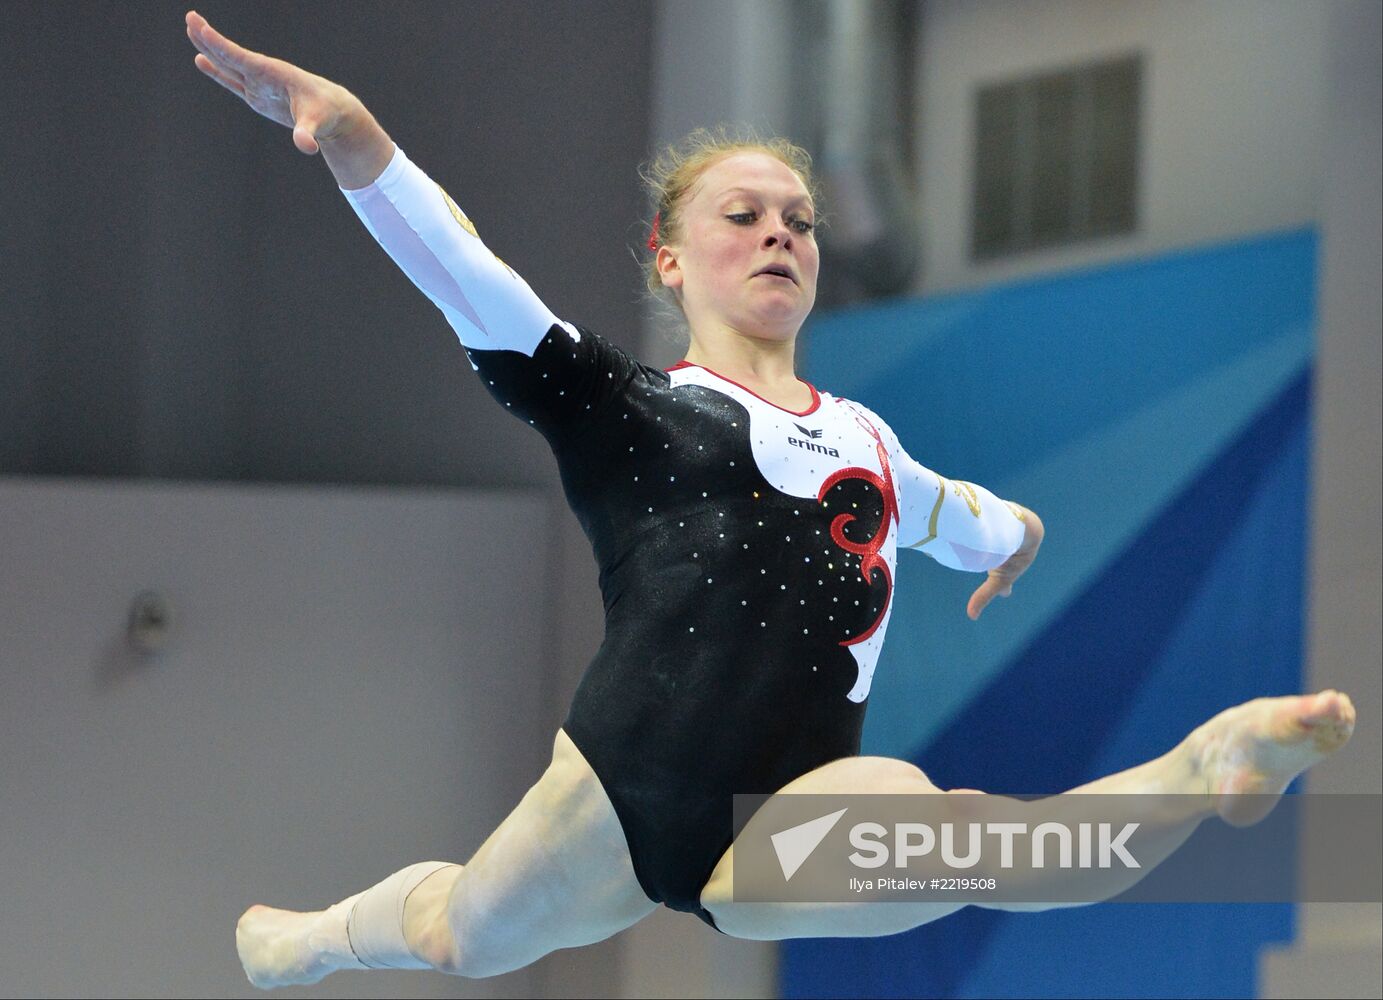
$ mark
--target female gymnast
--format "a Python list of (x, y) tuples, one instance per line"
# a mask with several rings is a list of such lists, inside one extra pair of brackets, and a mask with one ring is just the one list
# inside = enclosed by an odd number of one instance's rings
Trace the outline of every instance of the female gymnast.
[[(487, 392), (548, 439), (567, 496), (595, 550), (606, 614), (605, 637), (556, 736), (550, 766), (466, 864), (420, 862), (323, 911), (301, 913), (254, 905), (236, 926), (239, 957), (251, 982), (264, 988), (313, 982), (345, 968), (426, 968), (476, 978), (518, 969), (554, 950), (599, 941), (637, 922), (661, 903), (695, 914), (723, 933), (750, 939), (893, 934), (938, 918), (967, 904), (876, 902), (795, 904), (735, 901), (732, 883), (733, 793), (918, 793), (962, 811), (965, 800), (938, 788), (910, 762), (857, 754), (870, 679), (888, 622), (896, 549), (915, 547), (951, 568), (988, 572), (966, 609), (974, 619), (1031, 565), (1044, 533), (1037, 515), (971, 484), (943, 479), (911, 459), (883, 420), (860, 404), (819, 391), (793, 374), (795, 338), (813, 304), (819, 264), (808, 158), (784, 140), (734, 143), (701, 134), (656, 166), (649, 286), (672, 296), (691, 330), (687, 358), (664, 372), (641, 364), (591, 331), (556, 318), (516, 273), (487, 250), (462, 209), (397, 147), (359, 100), (339, 85), (233, 43), (191, 11), (185, 21), (197, 68), (263, 115), (289, 128), (301, 153), (321, 154), (366, 229), (451, 323)], [(1160, 758), (1071, 791), (1175, 793), (1183, 812), (1146, 817), (1159, 836), (1148, 868), (1170, 853), (1209, 815), (1247, 824), (1267, 810), (1257, 793), (1279, 794), (1295, 775), (1345, 744), (1355, 719), (1348, 696), (1328, 690), (1315, 695), (1257, 699), (1215, 715)], [(993, 903), (1017, 911), (1041, 906)]]

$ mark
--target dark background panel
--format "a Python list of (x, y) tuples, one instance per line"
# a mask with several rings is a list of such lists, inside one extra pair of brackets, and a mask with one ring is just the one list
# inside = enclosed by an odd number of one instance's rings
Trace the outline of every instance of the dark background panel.
[[(484, 397), (441, 314), (397, 270), (359, 224), (322, 160), (296, 152), (288, 130), (262, 118), (195, 69), (183, 23), (184, 3), (7, 3), (0, 57), (0, 221), (0, 302), (0, 473), (277, 481), (529, 486), (550, 480), (554, 468), (543, 443)], [(409, 156), (451, 192), (487, 241), (561, 315), (590, 325), (630, 348), (638, 343), (641, 277), (630, 255), (646, 215), (636, 169), (648, 154), (652, 5), (509, 3), (204, 4), (195, 8), (231, 39), (342, 83), (360, 97)]]

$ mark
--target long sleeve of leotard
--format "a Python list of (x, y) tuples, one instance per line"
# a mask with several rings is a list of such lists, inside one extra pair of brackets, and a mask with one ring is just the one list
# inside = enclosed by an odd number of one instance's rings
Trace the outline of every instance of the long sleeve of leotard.
[(411, 281), (439, 308), (456, 333), (472, 365), (483, 377), (487, 390), (509, 410), (554, 441), (589, 423), (583, 418), (597, 411), (633, 378), (638, 364), (618, 347), (589, 331), (557, 318), (520, 276), (486, 247), (470, 220), (448, 194), (395, 145), (394, 155), (380, 176), (368, 187), (342, 191), (361, 222)]
[(441, 310), (464, 346), (481, 350), (508, 349), (531, 355), (544, 334), (559, 320), (532, 291), (526, 282), (485, 246), (472, 223), (444, 190), (406, 156), (396, 144), (393, 158), (373, 184), (358, 190), (341, 190), (361, 221), (403, 272)]
[(949, 568), (971, 571), (986, 571), (1000, 565), (1019, 549), (1025, 534), (1024, 515), (1020, 507), (997, 497), (984, 487), (964, 481), (947, 479), (917, 462), (900, 449), (894, 465), (902, 498), (900, 505), (900, 546), (920, 550)]
[(948, 479), (917, 462), (904, 449), (890, 427), (873, 412), (861, 407), (878, 424), (888, 450), (898, 496), (899, 528), (898, 547), (920, 550), (948, 568), (970, 571), (986, 571), (1000, 565), (1020, 548), (1026, 531), (1022, 507), (999, 498), (983, 487), (964, 481)]

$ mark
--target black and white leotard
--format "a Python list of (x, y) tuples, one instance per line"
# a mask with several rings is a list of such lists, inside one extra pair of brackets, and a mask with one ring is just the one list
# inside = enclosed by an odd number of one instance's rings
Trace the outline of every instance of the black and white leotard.
[(445, 313), (488, 391), (503, 406), (543, 434), (556, 456), (566, 496), (595, 550), (606, 618), (604, 640), (580, 684), (563, 727), (601, 781), (624, 829), (636, 874), (649, 898), (712, 920), (699, 903), (700, 890), (733, 838), (732, 794), (772, 792), (823, 763), (858, 753), (870, 681), (889, 620), (896, 548), (918, 548), (948, 567), (980, 571), (999, 565), (1021, 545), (1022, 510), (969, 483), (944, 479), (911, 459), (882, 419), (858, 403), (811, 389), (812, 404), (800, 413), (785, 409), (707, 368), (683, 362), (665, 371), (646, 366), (592, 331), (555, 318), (521, 278), (485, 248), (470, 221), (439, 186), (397, 149), (387, 168), (370, 187), (344, 193), (362, 221), (404, 272)]

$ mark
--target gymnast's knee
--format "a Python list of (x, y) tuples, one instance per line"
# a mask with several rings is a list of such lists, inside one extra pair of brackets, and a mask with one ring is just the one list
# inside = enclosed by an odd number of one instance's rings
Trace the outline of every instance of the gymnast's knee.
[(854, 781), (854, 789), (868, 793), (915, 793), (940, 791), (920, 768), (905, 760), (887, 757), (860, 757), (852, 759), (853, 765), (859, 772)]

